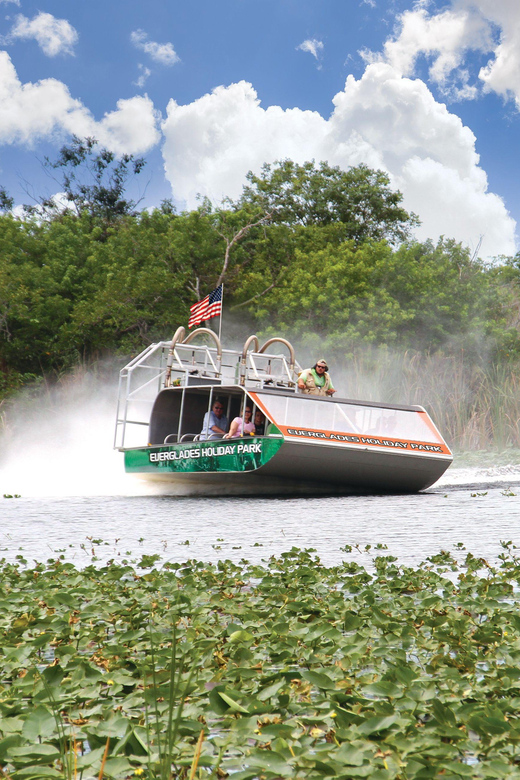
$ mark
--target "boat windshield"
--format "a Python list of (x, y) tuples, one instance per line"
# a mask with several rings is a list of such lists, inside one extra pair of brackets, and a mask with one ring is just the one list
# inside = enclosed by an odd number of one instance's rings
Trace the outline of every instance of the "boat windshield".
[(426, 412), (412, 409), (408, 410), (365, 405), (347, 402), (326, 402), (306, 396), (298, 397), (279, 396), (262, 393), (250, 394), (256, 396), (276, 425), (314, 430), (376, 436), (416, 441), (428, 443), (444, 443), (442, 438), (431, 421)]

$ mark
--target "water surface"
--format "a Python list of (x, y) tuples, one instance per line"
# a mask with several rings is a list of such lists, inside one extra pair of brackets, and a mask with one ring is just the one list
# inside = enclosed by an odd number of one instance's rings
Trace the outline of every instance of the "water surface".
[(100, 560), (140, 559), (143, 554), (159, 553), (164, 560), (181, 561), (191, 558), (209, 561), (221, 559), (260, 561), (295, 547), (315, 549), (325, 564), (335, 564), (346, 557), (342, 547), (360, 545), (347, 558), (368, 564), (375, 550), (365, 553), (365, 546), (387, 545), (388, 549), (374, 554), (395, 554), (403, 564), (415, 565), (443, 549), (453, 551), (459, 543), (474, 554), (494, 561), (501, 552), (500, 539), (520, 545), (520, 467), (488, 470), (451, 469), (435, 487), (422, 494), (399, 496), (362, 496), (303, 498), (217, 498), (147, 495), (149, 488), (133, 478), (127, 484), (131, 495), (33, 495), (1, 500), (0, 554), (10, 559), (22, 554), (27, 560), (45, 560), (59, 552), (79, 565), (87, 564), (95, 556)]

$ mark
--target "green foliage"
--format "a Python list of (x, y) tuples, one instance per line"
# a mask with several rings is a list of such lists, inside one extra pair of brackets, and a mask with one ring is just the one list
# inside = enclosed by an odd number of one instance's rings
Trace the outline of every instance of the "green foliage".
[(451, 342), (452, 347), (464, 342), (467, 350), (471, 350), (471, 340), (476, 334), (489, 332), (499, 337), (501, 309), (499, 292), (492, 285), (492, 279), (480, 262), (471, 262), (468, 251), (454, 242), (441, 240), (438, 244), (409, 242), (394, 250), (387, 242), (367, 242), (357, 245), (353, 241), (313, 247), (311, 242), (303, 249), (296, 249), (290, 275), (286, 274), (276, 288), (266, 294), (254, 313), (261, 326), (281, 331), (294, 337), (302, 332), (316, 334), (325, 348), (350, 351), (361, 342), (428, 349), (443, 347)]
[(273, 165), (265, 164), (259, 177), (250, 171), (247, 177), (250, 184), (245, 187), (239, 205), (256, 205), (272, 215), (272, 221), (295, 225), (327, 225), (340, 222), (344, 241), (350, 239), (358, 241), (387, 239), (391, 241), (404, 239), (418, 220), (401, 206), (402, 194), (391, 189), (388, 175), (381, 170), (373, 170), (362, 164), (346, 171), (322, 161), (317, 167), (313, 161), (299, 165), (290, 160), (283, 160)]
[(504, 542), (497, 566), (456, 548), (461, 560), (444, 550), (412, 570), (391, 556), (374, 558), (369, 572), (354, 561), (327, 568), (311, 552), (294, 549), (261, 564), (187, 561), (150, 569), (141, 576), (127, 562), (80, 569), (60, 558), (34, 564), (0, 562), (4, 596), (1, 602), (2, 650), (0, 654), (0, 766), (7, 777), (99, 777), (105, 751), (104, 776), (114, 778), (144, 774), (150, 778), (222, 777), (225, 773), (245, 779), (371, 777), (396, 780), (442, 777), (514, 778), (518, 768), (518, 706), (520, 635), (517, 584), (520, 577), (520, 561), (511, 542)]
[(76, 212), (80, 214), (86, 212), (92, 216), (110, 222), (119, 217), (132, 213), (135, 207), (135, 202), (126, 198), (125, 191), (129, 177), (140, 173), (145, 164), (144, 159), (125, 154), (117, 158), (114, 153), (104, 148), (97, 150), (98, 141), (90, 136), (82, 140), (73, 134), (70, 144), (62, 147), (58, 159), (53, 162), (46, 158), (45, 163), (47, 168), (61, 172), (60, 186)]
[(241, 200), (216, 208), (205, 198), (194, 211), (177, 214), (170, 202), (155, 211), (138, 213), (126, 193), (129, 177), (142, 170), (143, 161), (127, 157), (117, 159), (91, 139), (74, 138), (51, 167), (64, 175), (63, 185), (76, 210), (17, 219), (8, 213), (0, 214), (0, 393), (2, 397), (35, 376), (54, 374), (107, 353), (136, 353), (146, 344), (170, 336), (178, 325), (186, 325), (190, 306), (222, 281), (226, 285), (226, 311), (235, 311), (266, 334), (276, 331), (343, 356), (366, 344), (453, 354), (463, 347), (466, 355), (505, 362), (520, 353), (517, 313), (520, 299), (520, 261), (515, 257), (493, 267), (471, 260), (467, 251), (454, 241), (422, 242), (405, 239), (416, 219), (401, 208), (402, 195), (390, 189), (387, 175), (361, 165), (346, 172), (325, 163), (297, 165), (288, 160), (264, 168), (260, 176), (250, 175)]
[(11, 211), (14, 205), (14, 200), (8, 193), (4, 187), (0, 187), (0, 212), (5, 213)]

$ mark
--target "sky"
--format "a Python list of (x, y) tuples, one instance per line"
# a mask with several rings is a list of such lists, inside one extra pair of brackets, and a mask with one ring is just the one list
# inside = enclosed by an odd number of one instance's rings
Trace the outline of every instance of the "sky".
[(202, 194), (217, 204), (224, 196), (239, 197), (247, 172), (281, 159), (327, 161), (344, 169), (362, 163), (387, 172), (393, 187), (402, 191), (404, 207), (420, 216), (417, 239), (454, 238), (486, 258), (514, 255), (519, 247), (520, 193), (517, 182), (518, 141), (520, 137), (520, 0), (218, 0), (174, 0), (65, 2), (61, 0), (0, 0), (0, 183), (19, 205), (60, 193), (60, 184), (44, 165), (45, 157), (53, 161), (72, 135), (94, 138), (112, 151), (146, 157), (147, 165), (133, 186), (141, 207), (153, 207), (170, 197), (180, 210), (195, 208)]

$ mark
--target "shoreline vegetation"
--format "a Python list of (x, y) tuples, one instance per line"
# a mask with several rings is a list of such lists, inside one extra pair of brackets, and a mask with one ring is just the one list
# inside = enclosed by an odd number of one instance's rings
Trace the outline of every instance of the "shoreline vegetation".
[(260, 780), (368, 777), (372, 780), (412, 780), (516, 777), (520, 763), (520, 627), (519, 606), (520, 558), (512, 542), (501, 542), (502, 552), (494, 564), (474, 556), (461, 544), (432, 556), (416, 568), (407, 568), (377, 545), (369, 568), (359, 565), (359, 550), (346, 545), (343, 564), (325, 567), (311, 550), (294, 549), (259, 564), (187, 560), (181, 564), (162, 561), (159, 555), (143, 555), (141, 559), (100, 562), (95, 554), (102, 540), (90, 540), (91, 563), (80, 569), (59, 554), (45, 562), (0, 561), (2, 583), (0, 675), (0, 776), (7, 778), (158, 778)]
[(204, 198), (195, 210), (178, 212), (171, 201), (164, 201), (157, 209), (140, 211), (126, 193), (134, 178), (141, 174), (146, 161), (126, 156), (118, 159), (92, 139), (73, 138), (54, 162), (44, 162), (66, 196), (58, 203), (45, 198), (21, 212), (0, 186), (0, 414), (20, 389), (51, 383), (71, 372), (97, 367), (109, 357), (135, 355), (151, 342), (169, 338), (177, 325), (186, 325), (190, 306), (221, 283), (225, 284), (225, 337), (242, 347), (246, 334), (285, 335), (308, 360), (325, 353), (338, 383), (338, 367), (344, 366), (347, 397), (426, 405), (452, 448), (459, 450), (520, 447), (520, 332), (520, 255), (483, 260), (450, 238), (418, 241), (413, 235), (419, 219), (402, 207), (402, 193), (392, 190), (387, 174), (361, 165), (345, 171), (326, 163), (281, 161), (249, 173), (240, 198), (215, 204)]

